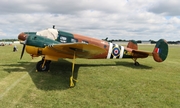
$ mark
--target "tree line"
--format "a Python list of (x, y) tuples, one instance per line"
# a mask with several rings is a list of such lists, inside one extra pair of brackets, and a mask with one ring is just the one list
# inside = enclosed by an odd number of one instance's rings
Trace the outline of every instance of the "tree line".
[(18, 39), (1, 39), (0, 42), (11, 42), (18, 41)]
[[(129, 42), (129, 40), (115, 39), (108, 40), (108, 37), (104, 38), (106, 39), (101, 39), (108, 42)], [(180, 40), (176, 41), (167, 41), (168, 44), (180, 44)], [(151, 40), (147, 40), (152, 44), (158, 43), (156, 42), (158, 41)], [(142, 40), (136, 40), (137, 43), (142, 43)]]
[[(108, 40), (108, 38), (104, 39), (101, 39), (109, 42), (128, 42), (129, 40), (116, 39)], [(11, 42), (18, 41), (18, 39), (1, 39), (0, 42)], [(180, 41), (167, 41), (169, 45), (170, 44), (180, 44)], [(152, 44), (153, 44), (157, 42), (158, 41), (150, 40), (148, 41)], [(142, 40), (136, 40), (137, 43), (142, 43)]]

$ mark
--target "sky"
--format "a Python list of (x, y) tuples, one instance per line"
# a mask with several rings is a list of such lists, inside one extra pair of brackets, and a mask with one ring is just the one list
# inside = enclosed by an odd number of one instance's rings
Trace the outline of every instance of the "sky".
[(168, 41), (175, 41), (180, 40), (180, 0), (0, 0), (0, 39), (17, 39), (18, 34), (22, 32), (32, 31), (39, 31), (44, 29), (51, 28), (54, 24), (58, 30), (79, 34), (96, 38), (101, 39), (105, 39), (107, 36), (109, 40), (114, 39), (119, 39), (132, 40), (130, 39), (139, 40), (157, 40), (162, 38)]

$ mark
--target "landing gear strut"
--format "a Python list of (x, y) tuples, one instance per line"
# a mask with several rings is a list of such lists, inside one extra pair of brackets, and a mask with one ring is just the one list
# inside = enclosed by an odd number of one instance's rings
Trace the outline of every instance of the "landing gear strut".
[(43, 56), (42, 60), (37, 63), (36, 67), (36, 71), (42, 72), (43, 71), (48, 71), (50, 66), (49, 66), (51, 62), (50, 60), (45, 60)]
[(75, 78), (74, 80), (74, 71), (75, 59), (76, 58), (75, 55), (75, 51), (74, 49), (74, 54), (72, 64), (72, 71), (70, 79), (70, 87), (74, 87), (74, 81), (78, 82), (77, 81)]

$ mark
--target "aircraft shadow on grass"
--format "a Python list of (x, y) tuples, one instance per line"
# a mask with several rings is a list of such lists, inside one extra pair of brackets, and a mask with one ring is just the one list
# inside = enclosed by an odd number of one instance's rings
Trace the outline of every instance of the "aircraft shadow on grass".
[(31, 62), (19, 62), (15, 64), (1, 64), (0, 66), (3, 67), (3, 70), (9, 73), (14, 72), (25, 72), (28, 70), (24, 67), (26, 66), (29, 66), (29, 64), (34, 64)]
[[(13, 72), (28, 72), (28, 73), (36, 87), (39, 89), (47, 91), (52, 90), (64, 90), (69, 88), (69, 79), (71, 75), (72, 69), (72, 62), (68, 61), (64, 59), (62, 59), (57, 62), (52, 62), (50, 68), (50, 72), (36, 72), (35, 68), (36, 64), (35, 62), (19, 62), (16, 64), (2, 65), (0, 66), (5, 66), (9, 67), (10, 66), (15, 68), (4, 68), (5, 71), (10, 73)], [(112, 66), (123, 66), (131, 68), (140, 69), (149, 69), (153, 68), (145, 65), (135, 66), (134, 66), (132, 62), (125, 62), (119, 61), (121, 62), (115, 61), (115, 64), (79, 64), (75, 64), (74, 73), (74, 78), (78, 80), (78, 71), (80, 67), (87, 67)], [(23, 68), (21, 67), (24, 66)], [(76, 86), (76, 81), (75, 84)]]
[(141, 69), (152, 69), (152, 67), (140, 64), (142, 65), (138, 66), (133, 65), (133, 63), (131, 62), (126, 62), (122, 61), (124, 62), (120, 61), (115, 61), (116, 64), (76, 64), (76, 66), (83, 67), (94, 67), (99, 66), (97, 67), (102, 66), (122, 66), (130, 68)]

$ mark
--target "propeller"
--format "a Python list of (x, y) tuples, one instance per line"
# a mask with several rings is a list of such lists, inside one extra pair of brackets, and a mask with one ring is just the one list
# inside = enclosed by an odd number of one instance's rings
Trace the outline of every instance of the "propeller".
[(26, 45), (24, 43), (23, 48), (21, 54), (20, 59), (22, 59), (24, 52)]
[(23, 41), (25, 42), (21, 42), (19, 43), (23, 44), (23, 48), (21, 54), (20, 59), (22, 59), (26, 45), (27, 34), (23, 33), (21, 33), (18, 35), (18, 39)]

